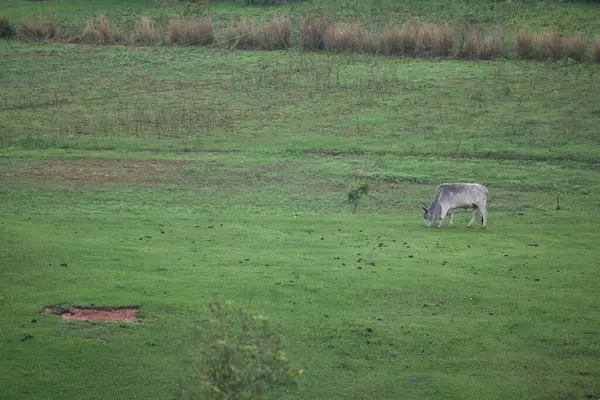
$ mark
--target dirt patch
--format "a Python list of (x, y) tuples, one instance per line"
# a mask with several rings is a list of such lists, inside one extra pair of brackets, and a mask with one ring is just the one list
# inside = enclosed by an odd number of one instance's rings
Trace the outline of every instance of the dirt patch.
[(118, 308), (93, 308), (73, 307), (69, 308), (51, 307), (47, 307), (42, 311), (46, 314), (60, 315), (62, 319), (86, 321), (99, 321), (122, 322), (137, 322), (136, 313), (140, 309), (136, 307)]
[(37, 162), (6, 169), (3, 174), (6, 177), (18, 180), (28, 181), (42, 185), (52, 185), (61, 184), (65, 186), (93, 186), (126, 183), (145, 183), (150, 184), (162, 182), (173, 182), (183, 179), (182, 175), (178, 173), (177, 168), (189, 165), (195, 165), (195, 163), (182, 161), (119, 160), (92, 159), (72, 160), (61, 160), (51, 159), (41, 162)]

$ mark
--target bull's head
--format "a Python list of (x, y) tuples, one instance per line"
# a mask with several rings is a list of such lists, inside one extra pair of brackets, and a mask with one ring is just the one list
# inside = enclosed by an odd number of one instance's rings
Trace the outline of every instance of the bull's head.
[(433, 224), (434, 224), (437, 218), (437, 217), (433, 211), (434, 206), (430, 211), (424, 203), (423, 209), (424, 211), (424, 225), (427, 229), (428, 228)]

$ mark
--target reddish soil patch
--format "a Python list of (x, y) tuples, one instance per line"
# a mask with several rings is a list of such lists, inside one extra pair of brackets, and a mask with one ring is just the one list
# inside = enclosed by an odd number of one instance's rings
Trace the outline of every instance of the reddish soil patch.
[(127, 322), (137, 322), (136, 314), (139, 309), (137, 308), (106, 308), (102, 309), (86, 308), (81, 308), (73, 307), (68, 309), (48, 307), (44, 309), (44, 313), (51, 314), (60, 315), (62, 319), (72, 320), (93, 321)]

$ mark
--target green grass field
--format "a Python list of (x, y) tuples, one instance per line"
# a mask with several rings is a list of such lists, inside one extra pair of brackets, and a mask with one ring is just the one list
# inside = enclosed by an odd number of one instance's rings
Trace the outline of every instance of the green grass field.
[[(560, 62), (421, 60), (297, 51), (227, 51), (220, 47), (72, 45), (0, 40), (0, 399), (168, 399), (187, 359), (197, 351), (208, 314), (202, 306), (217, 297), (269, 317), (285, 339), (291, 364), (305, 370), (297, 390), (286, 394), (285, 399), (567, 399), (600, 398), (600, 320), (598, 264), (600, 177), (600, 69), (598, 64)], [(479, 18), (511, 24), (595, 32), (591, 18), (599, 13), (597, 4), (482, 3), (470, 9)], [(490, 193), (488, 230), (465, 228), (471, 213), (456, 212), (454, 229), (424, 229), (421, 205), (432, 200), (437, 183), (469, 180), (487, 185)], [(283, 11), (295, 13), (317, 6), (351, 20), (357, 14), (377, 23), (388, 12), (424, 15), (421, 3), (372, 2), (296, 2), (268, 8), (218, 3), (213, 12), (224, 19)], [(40, 313), (45, 305), (141, 306), (139, 323), (73, 322)], [(86, 4), (69, 1), (45, 2), (67, 21), (78, 21), (96, 13), (157, 12), (153, 2), (104, 2)], [(372, 189), (353, 215), (344, 199), (344, 190), (360, 176)], [(0, 7), (12, 20), (35, 10), (40, 4), (10, 0)], [(453, 18), (463, 18), (468, 3), (452, 2)], [(434, 23), (444, 10), (438, 1), (430, 6)], [(175, 16), (185, 8), (176, 4), (165, 11)]]

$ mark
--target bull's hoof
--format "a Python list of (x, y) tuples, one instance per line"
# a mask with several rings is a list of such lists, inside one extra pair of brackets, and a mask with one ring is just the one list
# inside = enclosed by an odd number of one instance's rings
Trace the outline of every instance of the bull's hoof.
[(453, 225), (448, 225), (448, 228), (453, 228)]
[(436, 229), (441, 229), (442, 227), (441, 226), (437, 226)]
[(473, 228), (472, 227), (472, 225), (467, 225), (466, 227), (469, 229)]
[(486, 226), (482, 226), (481, 229), (485, 230), (486, 228)]

